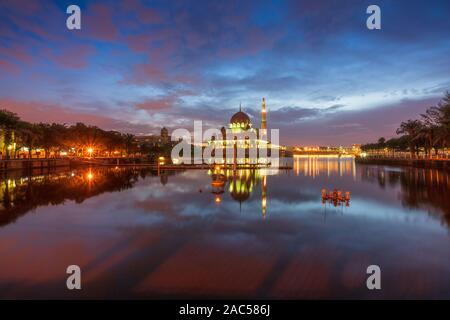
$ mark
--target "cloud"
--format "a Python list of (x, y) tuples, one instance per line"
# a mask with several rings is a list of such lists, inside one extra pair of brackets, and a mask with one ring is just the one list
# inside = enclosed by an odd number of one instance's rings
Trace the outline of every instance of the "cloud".
[(82, 23), (83, 36), (86, 32), (89, 36), (98, 40), (109, 41), (114, 41), (118, 39), (119, 33), (118, 28), (113, 18), (112, 9), (109, 5), (103, 4), (94, 4), (90, 5), (86, 11), (87, 13)]
[(9, 62), (5, 60), (0, 60), (0, 69), (3, 70), (8, 73), (14, 75), (19, 73), (20, 71), (20, 70), (16, 65)]
[(2, 55), (10, 59), (11, 60), (15, 60), (21, 63), (29, 65), (33, 62), (33, 57), (28, 51), (26, 47), (22, 44), (16, 43), (14, 43), (9, 46), (0, 46), (0, 56)]
[(98, 126), (106, 130), (117, 130), (123, 132), (146, 133), (154, 130), (154, 127), (146, 124), (136, 124), (106, 116), (84, 112), (82, 112), (60, 105), (36, 101), (24, 101), (0, 98), (0, 109), (5, 109), (18, 114), (23, 120), (31, 122), (59, 123), (74, 124), (78, 122), (82, 122), (86, 124)]
[[(333, 105), (333, 106), (322, 108), (315, 108), (293, 107), (289, 106), (280, 108), (269, 112), (267, 116), (272, 128), (281, 128), (287, 125), (291, 125), (304, 122), (305, 121), (311, 121), (312, 119), (319, 118), (334, 112), (339, 109), (344, 107), (344, 105)], [(252, 109), (248, 111), (255, 118), (260, 118), (260, 110)]]
[[(220, 126), (227, 123), (241, 102), (256, 124), (260, 121), (259, 105), (261, 96), (267, 97), (269, 126), (282, 128), (282, 139), (287, 143), (343, 143), (376, 138), (379, 134), (388, 135), (401, 118), (414, 116), (419, 107), (415, 101), (433, 100), (448, 88), (450, 44), (446, 39), (449, 22), (445, 17), (449, 5), (448, 1), (439, 1), (431, 7), (422, 1), (396, 2), (380, 0), (383, 12), (383, 29), (379, 32), (369, 32), (365, 27), (367, 1), (285, 1), (281, 2), (188, 0), (179, 2), (157, 0), (149, 2), (136, 0), (100, 2), (92, 0), (82, 6), (82, 30), (70, 31), (65, 28), (65, 7), (55, 2), (3, 0), (0, 4), (0, 66), (4, 72), (0, 74), (0, 97), (9, 97), (11, 101), (21, 101), (24, 91), (30, 101), (37, 101), (35, 106), (52, 119), (69, 119), (73, 116), (102, 123), (98, 116), (105, 115), (104, 126), (117, 126), (140, 132), (159, 126), (191, 126), (193, 121), (203, 119), (208, 126)], [(39, 119), (45, 118), (27, 109), (26, 114)], [(416, 16), (418, 22), (410, 26), (410, 18)], [(123, 121), (119, 125), (114, 119)]]
[(95, 47), (88, 45), (79, 45), (75, 46), (70, 46), (64, 47), (58, 54), (50, 56), (53, 61), (65, 67), (70, 68), (78, 69), (87, 67), (89, 57), (95, 54)]
[(173, 106), (177, 99), (174, 97), (166, 97), (168, 98), (164, 98), (147, 100), (143, 102), (136, 104), (136, 108), (148, 111), (159, 111), (171, 108)]

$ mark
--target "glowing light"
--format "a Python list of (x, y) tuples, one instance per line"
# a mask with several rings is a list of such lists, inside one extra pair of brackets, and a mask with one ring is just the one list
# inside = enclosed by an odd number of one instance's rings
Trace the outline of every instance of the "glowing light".
[(221, 203), (221, 198), (218, 196), (215, 197), (215, 202), (217, 203)]
[(93, 147), (92, 149), (91, 147), (87, 149), (87, 151), (90, 155), (91, 154), (94, 152)]
[(92, 180), (94, 176), (92, 173), (93, 172), (89, 172), (87, 175), (88, 180)]
[(8, 150), (12, 150), (13, 146), (11, 145), (9, 145), (8, 148)]

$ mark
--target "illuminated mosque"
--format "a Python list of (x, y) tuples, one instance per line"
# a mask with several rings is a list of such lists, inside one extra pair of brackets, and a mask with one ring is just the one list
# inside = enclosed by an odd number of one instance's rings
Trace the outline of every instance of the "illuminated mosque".
[[(268, 160), (267, 157), (270, 156), (270, 148), (273, 147), (267, 137), (267, 114), (265, 98), (262, 98), (261, 111), (261, 127), (257, 128), (253, 127), (250, 118), (246, 113), (242, 111), (242, 106), (239, 107), (239, 111), (232, 115), (228, 128), (234, 136), (232, 140), (228, 140), (226, 135), (227, 131), (225, 127), (220, 128), (222, 135), (218, 137), (213, 137), (209, 144), (213, 146), (216, 149), (223, 149), (224, 163), (225, 161), (226, 154), (233, 154), (233, 159), (228, 159), (227, 163), (248, 164), (267, 164)], [(237, 158), (236, 151), (237, 146), (245, 150), (245, 156), (242, 158)], [(250, 149), (255, 148), (257, 154), (255, 159), (250, 158)], [(264, 157), (260, 153), (261, 148), (268, 150)]]
[[(260, 128), (254, 127), (248, 115), (242, 111), (242, 106), (239, 107), (239, 111), (232, 115), (228, 126), (228, 130), (224, 127), (221, 128), (221, 136), (212, 138), (208, 143), (213, 146), (216, 150), (222, 148), (224, 159), (222, 163), (248, 165), (246, 164), (268, 165), (270, 160), (270, 148), (280, 148), (280, 146), (272, 145), (267, 136), (267, 112), (265, 98), (262, 98), (261, 111), (261, 124)], [(219, 164), (212, 170), (209, 173), (212, 179), (211, 185), (214, 196), (214, 201), (219, 204), (222, 200), (222, 196), (227, 188), (232, 199), (238, 202), (241, 208), (243, 202), (248, 200), (256, 187), (261, 187), (261, 215), (265, 220), (266, 214), (267, 190), (267, 171), (263, 175), (261, 170), (257, 170), (251, 169), (247, 166), (241, 167), (234, 166), (232, 171)], [(238, 158), (237, 151), (237, 147), (244, 149), (244, 157)], [(250, 148), (255, 148), (256, 152), (256, 158), (250, 158)], [(232, 159), (226, 157), (228, 152), (234, 155)], [(233, 134), (232, 138), (227, 137), (227, 131)], [(267, 152), (261, 153), (260, 148), (266, 148)]]

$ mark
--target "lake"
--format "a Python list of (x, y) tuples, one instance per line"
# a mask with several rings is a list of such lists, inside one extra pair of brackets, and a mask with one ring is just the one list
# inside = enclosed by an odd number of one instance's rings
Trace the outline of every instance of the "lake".
[[(0, 183), (0, 298), (274, 298), (278, 299), (329, 298), (450, 298), (450, 173), (437, 170), (360, 165), (351, 158), (313, 157), (295, 157), (292, 170), (249, 170), (221, 172), (225, 180), (216, 184), (213, 171), (200, 170), (156, 172), (148, 169), (114, 168), (87, 168), (64, 171), (2, 174)], [(66, 289), (66, 268), (70, 265), (79, 265), (82, 276), (82, 291)], [(366, 285), (368, 265), (378, 265), (381, 270), (381, 290), (368, 290)], [(350, 193), (350, 201), (322, 200), (323, 188)]]

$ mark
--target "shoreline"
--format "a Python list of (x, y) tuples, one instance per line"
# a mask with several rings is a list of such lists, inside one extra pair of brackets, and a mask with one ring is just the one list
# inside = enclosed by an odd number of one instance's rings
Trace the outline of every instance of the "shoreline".
[[(198, 164), (176, 165), (170, 164), (164, 165), (160, 165), (153, 163), (137, 163), (129, 162), (134, 159), (120, 159), (126, 162), (124, 163), (120, 163), (114, 158), (109, 159), (88, 159), (84, 160), (76, 159), (22, 159), (0, 160), (0, 172), (5, 172), (27, 170), (61, 168), (92, 167), (135, 167), (148, 168), (156, 170), (181, 170), (192, 169), (203, 170), (210, 169), (215, 165), (205, 164)], [(250, 169), (259, 169), (270, 168), (270, 166), (250, 165), (238, 165), (237, 170)], [(287, 170), (293, 169), (292, 166), (280, 166), (276, 169)], [(222, 168), (229, 169), (233, 169), (233, 165), (229, 165), (225, 166), (221, 165)], [(98, 162), (102, 160), (107, 162)]]
[(360, 157), (356, 157), (354, 161), (358, 164), (386, 165), (395, 166), (413, 167), (417, 168), (432, 169), (440, 169), (450, 171), (450, 160), (446, 159), (409, 159), (387, 158), (374, 158), (370, 157), (364, 158)]

